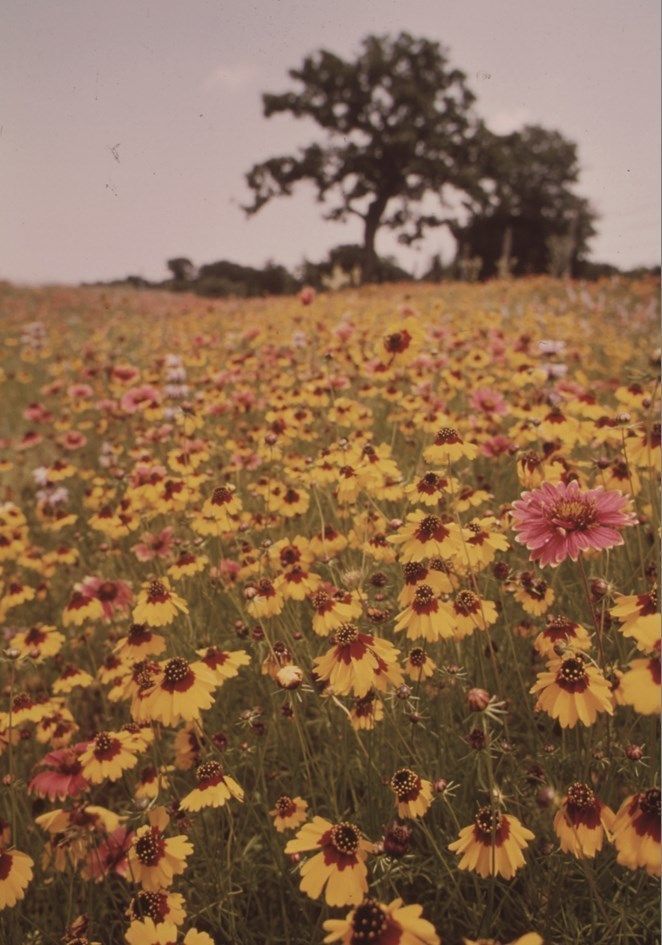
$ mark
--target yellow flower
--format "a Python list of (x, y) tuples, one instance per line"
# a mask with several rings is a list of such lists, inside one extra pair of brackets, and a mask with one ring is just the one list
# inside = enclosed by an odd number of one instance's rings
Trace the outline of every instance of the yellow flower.
[(245, 650), (225, 651), (215, 646), (209, 646), (195, 651), (201, 658), (202, 662), (213, 672), (218, 685), (222, 685), (225, 681), (238, 675), (240, 667), (249, 665), (251, 658)]
[(477, 456), (478, 450), (474, 444), (465, 443), (458, 430), (452, 427), (442, 427), (435, 436), (433, 444), (424, 450), (424, 457), (428, 462), (445, 466), (463, 457), (472, 460)]
[(14, 849), (0, 849), (0, 910), (13, 906), (20, 900), (24, 898), (26, 889), (33, 877), (33, 860), (26, 854)]
[(423, 779), (409, 768), (400, 768), (394, 773), (389, 782), (389, 786), (395, 795), (398, 815), (401, 819), (423, 817), (432, 802), (432, 783)]
[(659, 716), (660, 712), (661, 672), (660, 657), (657, 655), (646, 658), (636, 659), (630, 662), (629, 668), (620, 678), (618, 688), (622, 704), (632, 706), (639, 714)]
[(288, 795), (283, 794), (275, 802), (274, 809), (269, 812), (274, 819), (274, 826), (278, 832), (283, 832), (286, 830), (296, 828), (307, 819), (308, 802), (298, 796), (293, 798)]
[(165, 725), (170, 726), (182, 720), (189, 721), (199, 718), (201, 710), (209, 709), (214, 703), (213, 691), (219, 684), (215, 674), (204, 662), (196, 661), (190, 663), (182, 657), (174, 657), (163, 665), (156, 680), (141, 694), (141, 698), (135, 709), (135, 718), (139, 721), (151, 720), (160, 721)]
[(180, 802), (180, 809), (195, 812), (207, 807), (219, 808), (223, 806), (230, 797), (242, 802), (244, 797), (243, 789), (230, 776), (226, 775), (220, 763), (212, 760), (199, 765), (196, 771), (197, 787), (186, 795)]
[(659, 609), (657, 587), (653, 587), (649, 593), (641, 595), (617, 595), (615, 606), (611, 608), (610, 614), (618, 619), (621, 623), (621, 631), (624, 636), (635, 639), (639, 648), (645, 651), (651, 650), (660, 640), (662, 633), (662, 616)]
[(572, 651), (578, 650), (587, 651), (591, 646), (589, 634), (583, 626), (572, 621), (565, 617), (554, 615), (547, 618), (546, 627), (535, 639), (534, 646), (538, 653), (545, 658), (553, 658), (559, 645)]
[(448, 849), (460, 856), (459, 869), (476, 871), (483, 878), (493, 875), (500, 875), (510, 880), (525, 863), (522, 851), (534, 837), (533, 833), (522, 825), (514, 816), (493, 811), (488, 805), (480, 808), (475, 818), (474, 823), (462, 829), (457, 840), (448, 845)]
[(331, 689), (335, 694), (344, 695), (352, 693), (358, 697), (365, 696), (376, 683), (378, 674), (382, 673), (394, 685), (398, 685), (402, 677), (396, 662), (399, 652), (390, 642), (370, 634), (363, 633), (353, 624), (344, 624), (335, 633), (335, 644), (326, 654), (314, 660), (314, 671), (317, 678), (328, 682)]
[(139, 828), (136, 833), (128, 853), (129, 875), (147, 891), (154, 892), (168, 888), (172, 883), (175, 876), (185, 872), (187, 857), (193, 853), (193, 846), (184, 834), (169, 838), (163, 833), (169, 821), (164, 808), (157, 808), (149, 816), (150, 824)]
[(613, 714), (614, 709), (609, 683), (597, 668), (587, 663), (581, 657), (580, 653), (564, 659), (558, 658), (550, 660), (547, 670), (538, 674), (537, 679), (530, 692), (538, 695), (536, 709), (541, 709), (558, 721), (562, 728), (573, 728), (578, 721), (587, 726), (592, 725), (596, 720), (598, 714), (602, 712)]
[(388, 541), (400, 546), (400, 556), (404, 562), (419, 561), (433, 557), (451, 558), (459, 553), (463, 534), (458, 525), (453, 522), (444, 523), (438, 516), (427, 514), (421, 510), (407, 515), (406, 523), (394, 534), (388, 537)]
[(558, 812), (554, 819), (554, 828), (560, 843), (561, 850), (571, 854), (577, 858), (593, 858), (602, 848), (605, 831), (609, 832), (614, 822), (614, 812), (601, 801), (589, 785), (580, 782), (576, 782), (570, 786)]
[(133, 622), (139, 624), (146, 624), (151, 627), (159, 627), (164, 626), (172, 622), (178, 612), (188, 613), (188, 607), (185, 601), (171, 589), (169, 580), (165, 577), (153, 580), (144, 583), (139, 593), (132, 614)]
[(339, 942), (343, 945), (352, 945), (365, 942), (371, 945), (441, 945), (441, 940), (430, 922), (422, 918), (422, 907), (418, 904), (404, 906), (402, 899), (396, 899), (387, 905), (371, 899), (366, 899), (343, 919), (328, 919), (323, 922), (324, 930), (328, 933), (324, 939), (325, 943)]
[(185, 902), (183, 896), (179, 893), (163, 891), (151, 892), (141, 889), (135, 894), (126, 911), (127, 917), (132, 920), (143, 921), (148, 917), (156, 924), (168, 922), (178, 926), (182, 924), (186, 918)]
[(315, 855), (302, 864), (300, 890), (311, 898), (317, 899), (325, 892), (325, 902), (332, 906), (355, 905), (361, 902), (368, 889), (366, 859), (369, 854), (375, 851), (375, 846), (367, 840), (356, 826), (347, 822), (334, 824), (317, 815), (299, 830), (295, 838), (289, 841), (284, 849), (287, 854), (315, 851)]
[(359, 731), (369, 731), (374, 729), (376, 723), (382, 720), (384, 715), (384, 710), (382, 702), (376, 696), (374, 692), (370, 691), (365, 696), (355, 699), (350, 711), (350, 721), (354, 730)]
[(435, 643), (440, 639), (448, 639), (453, 637), (454, 633), (455, 621), (450, 607), (436, 596), (431, 586), (424, 583), (416, 585), (414, 596), (410, 604), (398, 614), (394, 628), (397, 631), (405, 630), (408, 639), (418, 639), (422, 638), (431, 643)]
[(103, 731), (96, 734), (81, 754), (79, 760), (82, 767), (82, 774), (92, 784), (100, 783), (106, 780), (115, 781), (122, 777), (124, 771), (135, 767), (138, 760), (134, 738), (127, 732), (107, 732)]
[(617, 851), (617, 862), (630, 869), (645, 868), (648, 873), (654, 876), (661, 876), (661, 844), (660, 839), (661, 793), (659, 788), (653, 788), (627, 797), (619, 808), (612, 826), (612, 838)]

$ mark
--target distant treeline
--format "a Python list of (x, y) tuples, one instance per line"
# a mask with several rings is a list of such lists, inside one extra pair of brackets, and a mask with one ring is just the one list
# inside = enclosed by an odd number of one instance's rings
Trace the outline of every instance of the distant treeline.
[[(140, 288), (154, 288), (179, 292), (192, 292), (205, 297), (217, 298), (234, 297), (256, 297), (294, 294), (304, 286), (311, 286), (317, 290), (341, 288), (360, 284), (363, 249), (359, 244), (343, 244), (331, 249), (325, 260), (317, 263), (306, 260), (291, 273), (285, 266), (270, 261), (260, 268), (222, 260), (197, 267), (188, 257), (177, 257), (166, 261), (171, 277), (163, 281), (149, 281), (137, 275), (131, 275), (105, 284), (128, 284)], [(416, 277), (399, 265), (393, 257), (378, 256), (373, 281), (379, 283), (418, 281), (439, 282), (450, 280), (475, 281), (486, 278), (486, 267), (491, 277), (500, 273), (486, 266), (480, 257), (459, 256), (445, 265), (439, 255), (434, 255), (422, 276)], [(625, 271), (611, 264), (581, 260), (574, 265), (573, 277), (590, 280), (619, 275), (638, 277), (649, 275), (660, 275), (660, 267), (640, 267)], [(532, 270), (521, 275), (536, 274)]]

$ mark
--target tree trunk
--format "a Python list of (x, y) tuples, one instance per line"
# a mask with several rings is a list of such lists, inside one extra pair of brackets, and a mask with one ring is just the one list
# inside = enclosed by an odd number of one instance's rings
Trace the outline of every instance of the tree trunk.
[(378, 196), (369, 206), (364, 219), (364, 240), (361, 279), (362, 285), (375, 281), (376, 273), (377, 256), (375, 248), (375, 238), (388, 201), (388, 197)]

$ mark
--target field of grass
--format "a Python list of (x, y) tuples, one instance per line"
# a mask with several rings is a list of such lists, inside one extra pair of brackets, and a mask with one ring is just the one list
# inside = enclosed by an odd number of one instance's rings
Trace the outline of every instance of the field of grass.
[(126, 289), (0, 289), (0, 619), (0, 942), (4, 945), (176, 945), (307, 945), (336, 940), (348, 945), (459, 945), (463, 942), (650, 945), (657, 941), (660, 859), (658, 533), (660, 449), (657, 283), (618, 280), (587, 285), (542, 278), (513, 282), (375, 287), (300, 298), (220, 302)]

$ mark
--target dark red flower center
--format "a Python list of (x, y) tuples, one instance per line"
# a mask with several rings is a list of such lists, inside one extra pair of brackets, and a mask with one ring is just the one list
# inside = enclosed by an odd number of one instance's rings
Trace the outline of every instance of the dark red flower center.
[(281, 795), (277, 800), (275, 804), (275, 809), (278, 815), (282, 818), (292, 816), (296, 811), (296, 805), (293, 799), (287, 795)]
[(155, 867), (165, 852), (165, 840), (159, 828), (151, 826), (150, 830), (137, 839), (135, 846), (136, 855), (142, 864), (147, 867)]
[(194, 682), (194, 676), (190, 668), (189, 662), (185, 659), (181, 657), (174, 657), (167, 662), (164, 670), (162, 687), (168, 691), (184, 691), (190, 688)]
[(360, 834), (357, 828), (352, 824), (348, 822), (343, 822), (332, 827), (329, 833), (329, 840), (332, 845), (338, 852), (347, 856), (355, 855), (358, 850), (360, 839)]
[(421, 786), (421, 780), (419, 776), (409, 768), (401, 768), (394, 773), (390, 781), (391, 788), (400, 802), (414, 800), (418, 796)]
[(575, 658), (569, 658), (563, 662), (557, 674), (557, 684), (562, 688), (571, 693), (579, 693), (584, 691), (588, 686), (589, 681), (585, 666), (582, 660)]
[(381, 937), (388, 927), (388, 916), (377, 902), (371, 899), (366, 899), (356, 908), (352, 920), (352, 933), (349, 945), (376, 945), (381, 942)]

